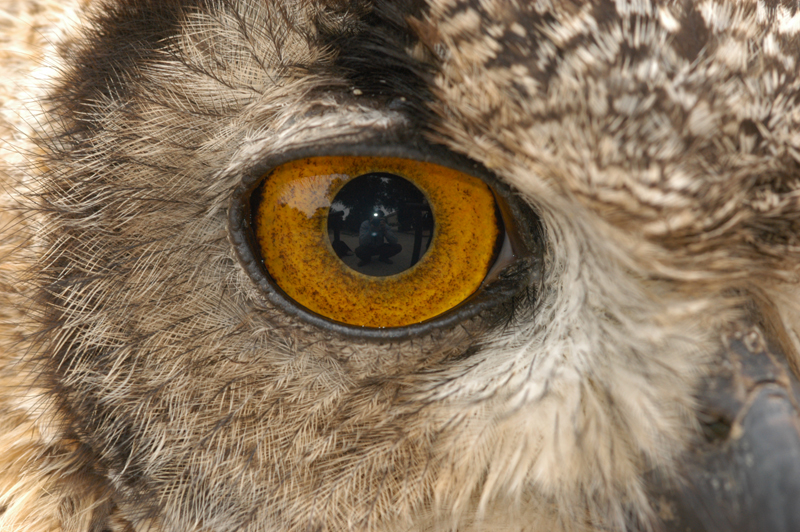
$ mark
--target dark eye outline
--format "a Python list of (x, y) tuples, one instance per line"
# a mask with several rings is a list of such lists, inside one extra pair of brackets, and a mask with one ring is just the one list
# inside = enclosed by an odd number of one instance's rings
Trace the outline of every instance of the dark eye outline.
[[(394, 147), (361, 143), (357, 145), (342, 143), (321, 149), (305, 147), (271, 154), (248, 168), (243, 174), (241, 182), (231, 196), (228, 220), (228, 234), (238, 260), (249, 276), (268, 300), (282, 311), (307, 323), (344, 336), (370, 340), (400, 340), (428, 334), (438, 329), (448, 329), (485, 311), (510, 300), (525, 290), (532, 270), (542, 263), (536, 258), (541, 249), (538, 217), (502, 183), (481, 165), (441, 148), (425, 145)], [(422, 322), (399, 327), (375, 328), (350, 325), (332, 320), (307, 309), (289, 297), (270, 276), (262, 260), (257, 254), (258, 247), (252, 226), (251, 196), (271, 170), (290, 161), (317, 156), (352, 156), (395, 157), (441, 165), (475, 177), (487, 183), (494, 194), (505, 229), (505, 236), (496, 260), (478, 290), (450, 310)], [(531, 231), (521, 230), (518, 220), (530, 223)]]

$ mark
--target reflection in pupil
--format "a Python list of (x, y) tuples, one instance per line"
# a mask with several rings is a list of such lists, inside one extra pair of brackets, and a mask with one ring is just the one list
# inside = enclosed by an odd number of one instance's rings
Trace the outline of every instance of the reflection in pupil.
[(328, 217), (328, 233), (334, 251), (347, 266), (366, 275), (375, 276), (387, 276), (397, 274), (414, 266), (425, 254), (433, 238), (434, 222), (431, 210), (423, 193), (411, 182), (395, 175), (384, 173), (370, 173), (356, 178), (347, 183), (334, 198)]

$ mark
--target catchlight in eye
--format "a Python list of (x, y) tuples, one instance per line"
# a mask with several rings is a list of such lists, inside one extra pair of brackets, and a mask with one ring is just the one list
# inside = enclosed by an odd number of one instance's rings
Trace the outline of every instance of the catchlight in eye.
[(479, 288), (491, 268), (503, 238), (503, 225), (492, 191), (482, 180), (443, 166), (406, 159), (382, 157), (313, 157), (285, 163), (270, 171), (252, 196), (254, 238), (262, 263), (275, 284), (296, 303), (317, 314), (344, 324), (378, 328), (406, 326), (431, 319), (459, 305)]

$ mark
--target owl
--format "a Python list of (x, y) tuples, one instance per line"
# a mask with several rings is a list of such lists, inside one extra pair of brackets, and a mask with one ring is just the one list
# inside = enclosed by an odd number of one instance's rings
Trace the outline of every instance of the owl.
[(1, 0), (0, 21), (0, 531), (266, 531), (521, 532), (800, 531), (800, 12), (794, 0)]

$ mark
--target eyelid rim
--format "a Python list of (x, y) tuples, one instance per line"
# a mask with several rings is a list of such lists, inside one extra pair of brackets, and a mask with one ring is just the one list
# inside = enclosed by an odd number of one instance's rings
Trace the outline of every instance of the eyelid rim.
[[(357, 143), (347, 142), (326, 146), (324, 151), (315, 146), (308, 146), (272, 153), (246, 169), (240, 183), (231, 194), (228, 216), (228, 237), (240, 264), (267, 300), (283, 312), (308, 324), (345, 337), (378, 341), (401, 340), (426, 335), (441, 329), (448, 329), (512, 298), (525, 289), (526, 285), (524, 281), (536, 261), (533, 257), (534, 245), (521, 235), (512, 222), (516, 217), (515, 211), (523, 209), (508, 186), (502, 183), (489, 171), (477, 163), (443, 148), (428, 145), (398, 146), (362, 142)], [(321, 156), (384, 157), (395, 157), (440, 165), (480, 179), (489, 185), (501, 214), (505, 230), (504, 255), (502, 251), (477, 290), (459, 304), (441, 314), (419, 323), (397, 327), (377, 328), (350, 325), (335, 321), (307, 309), (288, 296), (271, 278), (261, 259), (254, 254), (257, 247), (251, 223), (252, 217), (250, 201), (252, 194), (269, 172), (281, 165), (295, 160)], [(507, 273), (510, 265), (522, 265)]]

